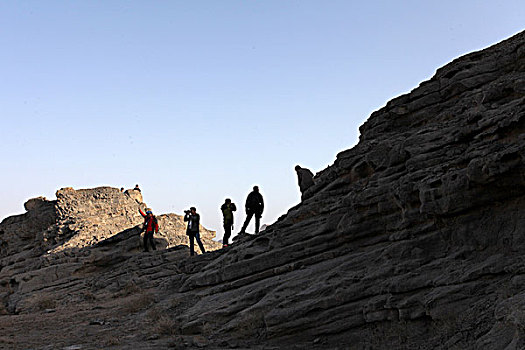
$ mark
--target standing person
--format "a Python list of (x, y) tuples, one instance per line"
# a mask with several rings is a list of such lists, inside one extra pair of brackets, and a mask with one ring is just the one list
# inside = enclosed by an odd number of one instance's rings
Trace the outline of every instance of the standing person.
[(245, 207), (247, 217), (240, 232), (240, 233), (244, 233), (252, 217), (255, 215), (255, 233), (257, 234), (259, 231), (260, 221), (264, 208), (264, 203), (262, 195), (259, 192), (258, 186), (254, 186), (252, 192), (248, 196), (246, 200)]
[(193, 256), (194, 254), (194, 239), (196, 239), (202, 253), (205, 253), (205, 249), (202, 243), (200, 238), (199, 227), (200, 215), (196, 211), (196, 207), (191, 207), (189, 211), (185, 211), (184, 222), (188, 222), (186, 234), (189, 236), (190, 242), (190, 255)]
[(228, 241), (231, 235), (232, 227), (233, 229), (234, 220), (233, 211), (236, 211), (236, 207), (234, 203), (231, 202), (230, 198), (225, 199), (225, 203), (221, 206), (221, 210), (223, 215), (223, 224), (224, 230), (223, 243), (223, 247), (228, 247)]
[(296, 165), (295, 169), (297, 173), (298, 179), (298, 183), (300, 188), (301, 194), (301, 199), (304, 199), (304, 194), (308, 188), (309, 188), (314, 185), (314, 181), (313, 179), (314, 175), (309, 169), (300, 167), (299, 165)]
[(145, 252), (148, 252), (148, 240), (153, 250), (156, 250), (156, 248), (153, 237), (153, 232), (158, 233), (159, 228), (157, 218), (153, 215), (151, 210), (147, 210), (145, 215), (139, 207), (139, 212), (144, 218), (143, 230), (145, 231), (143, 243)]

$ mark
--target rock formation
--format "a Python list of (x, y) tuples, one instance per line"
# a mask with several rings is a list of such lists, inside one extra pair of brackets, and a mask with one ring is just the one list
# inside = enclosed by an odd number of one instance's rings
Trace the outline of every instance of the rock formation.
[(124, 193), (133, 199), (135, 199), (138, 203), (142, 203), (143, 201), (142, 192), (136, 189), (129, 189), (124, 192)]
[[(135, 255), (141, 251), (143, 233), (141, 231), (143, 219), (138, 211), (139, 207), (145, 210), (145, 205), (137, 195), (131, 196), (127, 193), (121, 193), (117, 188), (101, 187), (93, 189), (75, 190), (71, 188), (64, 188), (56, 192), (57, 201), (49, 201), (42, 197), (31, 199), (25, 203), (26, 214), (8, 218), (0, 224), (0, 277), (17, 284), (15, 276), (21, 276), (31, 271), (29, 279), (35, 279), (32, 284), (53, 280), (55, 276), (49, 276), (47, 271), (41, 267), (60, 263), (61, 274), (69, 274), (75, 271), (77, 262), (82, 257), (88, 257), (90, 262)], [(182, 216), (174, 214), (165, 214), (156, 216), (161, 230), (154, 237), (159, 249), (167, 249), (187, 244), (186, 227)], [(201, 227), (201, 234), (205, 247), (210, 251), (221, 247), (220, 243), (213, 241), (216, 232)], [(9, 298), (12, 289), (11, 285), (0, 286), (6, 310), (15, 313), (20, 312), (20, 305), (13, 304)], [(112, 249), (105, 249), (110, 244)]]
[[(142, 196), (140, 192), (131, 189), (122, 194), (118, 189), (109, 187), (100, 187), (95, 189), (88, 189), (76, 190), (69, 188), (60, 189), (56, 194), (57, 201), (48, 201), (42, 197), (31, 199), (25, 203), (26, 214), (6, 219), (0, 226), (4, 235), (0, 244), (3, 248), (1, 257), (9, 256), (13, 257), (14, 253), (25, 248), (33, 250), (37, 247), (36, 254), (41, 254), (43, 250), (51, 249), (52, 252), (91, 246), (129, 228), (141, 225), (144, 221), (137, 209), (146, 210), (146, 206), (142, 201)], [(173, 214), (156, 215), (161, 229), (156, 238), (160, 244), (169, 247), (185, 243), (187, 239), (185, 235), (185, 224), (182, 216)], [(201, 233), (211, 250), (221, 246), (212, 240), (216, 233), (201, 227)]]
[[(437, 71), (434, 77), (375, 112), (361, 128), (360, 144), (339, 154), (333, 165), (318, 174), (314, 185), (304, 193), (304, 200), (258, 236), (244, 236), (230, 247), (189, 259), (186, 250), (178, 246), (150, 254), (114, 254), (128, 246), (133, 228), (82, 246), (41, 255), (46, 245), (39, 242), (40, 237), (52, 237), (59, 243), (84, 232), (115, 232), (110, 224), (106, 230), (87, 223), (63, 221), (68, 212), (53, 213), (53, 204), (37, 198), (25, 206), (40, 208), (37, 214), (8, 218), (1, 223), (3, 260), (0, 281), (6, 316), (0, 317), (0, 340), (6, 348), (35, 348), (77, 346), (83, 349), (209, 348), (414, 349), (525, 349), (525, 214), (525, 31), (493, 47), (461, 57)], [(26, 230), (17, 239), (9, 228), (17, 223)], [(77, 233), (72, 236), (68, 230), (53, 232), (53, 221)]]

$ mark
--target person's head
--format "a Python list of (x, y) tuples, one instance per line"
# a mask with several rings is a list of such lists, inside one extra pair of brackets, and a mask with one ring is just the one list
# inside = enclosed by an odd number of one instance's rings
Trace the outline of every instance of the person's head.
[(190, 210), (192, 214), (195, 214), (196, 212), (196, 208), (195, 207), (191, 207)]
[(258, 192), (259, 192), (259, 187), (258, 186), (254, 186), (253, 189), (253, 191)]
[(302, 168), (298, 165), (296, 165), (295, 168), (296, 171), (300, 170)]
[(147, 210), (146, 213), (148, 216), (152, 216), (153, 215), (151, 210)]
[(124, 190), (123, 186), (121, 189), (120, 187), (120, 191), (123, 192)]
[(135, 188), (139, 188), (139, 185), (137, 184), (136, 183)]
[(226, 197), (225, 202), (226, 204), (230, 204), (231, 203), (231, 199), (227, 198)]

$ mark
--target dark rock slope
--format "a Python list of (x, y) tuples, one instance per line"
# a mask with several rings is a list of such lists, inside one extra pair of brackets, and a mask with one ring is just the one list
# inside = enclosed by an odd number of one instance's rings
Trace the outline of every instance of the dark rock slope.
[(485, 348), (524, 347), (525, 289), (525, 166), (525, 32), (496, 46), (461, 57), (438, 71), (434, 77), (410, 93), (390, 101), (386, 107), (374, 113), (361, 128), (361, 137), (358, 146), (339, 154), (334, 164), (316, 176), (316, 185), (307, 194), (307, 199), (261, 235), (223, 255), (197, 273), (185, 276), (178, 291), (198, 293), (198, 301), (182, 313), (183, 330), (282, 344), (302, 341), (333, 346), (344, 344), (357, 348)]
[[(32, 271), (0, 280), (9, 292), (6, 305), (19, 314), (0, 317), (0, 323), (29, 328), (24, 337), (27, 346), (50, 344), (88, 348), (172, 348), (195, 347), (401, 349), (525, 349), (525, 31), (497, 45), (462, 57), (438, 70), (433, 78), (374, 113), (362, 127), (359, 145), (338, 155), (334, 164), (315, 176), (316, 184), (306, 192), (304, 200), (258, 236), (244, 237), (229, 248), (188, 259), (186, 250), (174, 248), (150, 255), (114, 255), (127, 234), (83, 248), (74, 261), (62, 254), (47, 266), (55, 269), (51, 278), (39, 283)], [(79, 317), (68, 322), (70, 329), (82, 329), (82, 334), (65, 337), (50, 328), (51, 340), (29, 326), (29, 318), (44, 312), (47, 298), (57, 300), (57, 295), (68, 296), (52, 304), (54, 312), (46, 315), (49, 324), (74, 311)], [(21, 340), (1, 327), (0, 338), (7, 344)], [(61, 277), (59, 267), (69, 265), (72, 273)], [(103, 321), (88, 321), (99, 316)]]

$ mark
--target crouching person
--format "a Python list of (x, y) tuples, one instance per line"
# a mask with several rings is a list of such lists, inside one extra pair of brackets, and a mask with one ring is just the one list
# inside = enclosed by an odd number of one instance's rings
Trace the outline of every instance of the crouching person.
[(200, 238), (199, 227), (200, 215), (196, 213), (196, 207), (191, 207), (189, 211), (185, 211), (184, 222), (188, 222), (186, 234), (189, 236), (190, 244), (190, 255), (192, 256), (195, 254), (194, 249), (194, 239), (196, 239), (202, 253), (205, 253), (205, 249), (202, 243)]
[(153, 236), (154, 232), (158, 233), (159, 229), (158, 222), (155, 216), (153, 215), (151, 210), (147, 210), (144, 214), (139, 207), (139, 212), (144, 218), (143, 230), (145, 231), (143, 243), (145, 252), (148, 252), (148, 240), (153, 250), (157, 250), (155, 245)]

